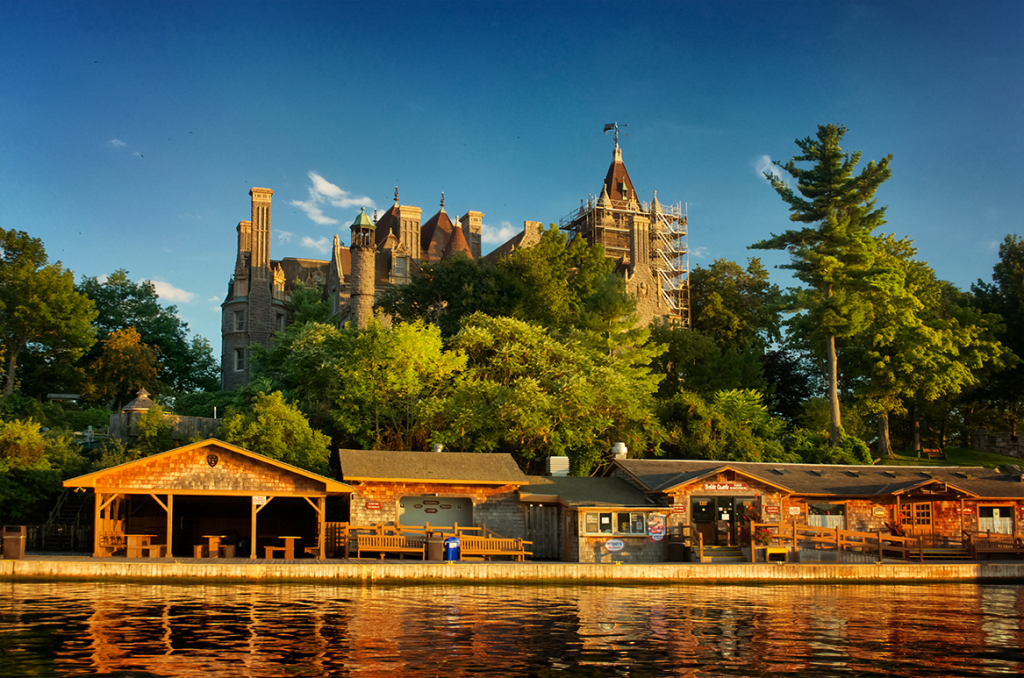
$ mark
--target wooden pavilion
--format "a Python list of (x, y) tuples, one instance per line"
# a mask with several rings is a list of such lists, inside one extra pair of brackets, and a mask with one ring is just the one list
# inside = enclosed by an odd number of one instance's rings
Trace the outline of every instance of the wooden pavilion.
[[(351, 486), (215, 439), (209, 439), (65, 481), (65, 487), (95, 490), (94, 557), (108, 556), (125, 549), (128, 555), (159, 556), (217, 555), (221, 544), (255, 559), (262, 552), (280, 551), (289, 554), (304, 547), (319, 558), (324, 558), (326, 501), (333, 496), (347, 501)], [(132, 552), (132, 537), (146, 537), (134, 541), (136, 552)], [(290, 549), (278, 548), (283, 538)]]

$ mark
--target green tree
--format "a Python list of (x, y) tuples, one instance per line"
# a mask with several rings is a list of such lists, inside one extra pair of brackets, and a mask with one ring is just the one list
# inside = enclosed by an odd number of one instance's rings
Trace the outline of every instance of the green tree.
[(651, 345), (664, 347), (664, 351), (650, 359), (650, 366), (655, 373), (665, 375), (659, 386), (658, 395), (659, 399), (666, 399), (683, 390), (694, 392), (704, 398), (710, 398), (715, 391), (734, 389), (750, 389), (765, 390), (768, 385), (763, 374), (763, 366), (759, 356), (759, 349), (749, 347), (724, 349), (714, 340), (699, 330), (684, 328), (676, 325), (656, 324), (650, 330)]
[(428, 433), (421, 408), (424, 402), (443, 402), (456, 374), (465, 367), (465, 357), (455, 351), (444, 351), (439, 328), (421, 321), (396, 323), (389, 328), (373, 322), (365, 331), (347, 327), (343, 329), (316, 323), (290, 327), (278, 336), (272, 349), (256, 355), (260, 373), (293, 395), (317, 427), (334, 432), (336, 442), (366, 449), (425, 449)]
[(49, 264), (42, 241), (22, 232), (0, 229), (0, 335), (7, 364), (5, 393), (8, 397), (14, 393), (19, 355), (32, 343), (52, 355), (64, 355), (74, 359), (91, 347), (96, 339), (90, 321), (97, 316), (93, 303), (74, 289), (73, 272), (63, 270), (61, 263)]
[(610, 354), (581, 340), (558, 340), (543, 327), (520, 320), (475, 314), (464, 321), (462, 330), (450, 341), (450, 349), (463, 352), (468, 362), (446, 401), (427, 401), (432, 416), (430, 440), (455, 450), (511, 453), (523, 468), (539, 471), (548, 456), (568, 456), (572, 475), (588, 475), (601, 463), (604, 453), (617, 441), (640, 453), (656, 449), (660, 439), (660, 427), (654, 413), (654, 395), (660, 377), (651, 373), (648, 367), (614, 353)]
[(311, 428), (307, 419), (297, 407), (287, 402), (280, 390), (269, 394), (259, 393), (248, 411), (234, 410), (224, 419), (220, 435), (225, 441), (274, 459), (320, 474), (329, 473), (330, 440), (327, 436)]
[[(764, 173), (791, 211), (790, 221), (810, 225), (771, 237), (752, 246), (757, 249), (788, 250), (792, 262), (782, 267), (794, 271), (795, 277), (809, 287), (790, 295), (789, 309), (806, 315), (804, 327), (811, 327), (811, 338), (824, 344), (827, 368), (827, 392), (830, 406), (831, 440), (833, 444), (840, 440), (841, 418), (838, 385), (839, 368), (835, 339), (855, 336), (866, 328), (870, 320), (871, 306), (866, 294), (870, 290), (892, 287), (894, 283), (884, 270), (875, 266), (877, 244), (872, 232), (884, 223), (885, 208), (876, 208), (875, 192), (890, 176), (891, 154), (876, 164), (873, 160), (858, 174), (853, 174), (862, 154), (843, 153), (840, 143), (847, 130), (839, 125), (819, 126), (817, 136), (795, 141), (802, 152), (784, 164), (775, 163), (796, 180), (798, 194), (776, 173)], [(796, 165), (805, 162), (814, 163), (808, 170)]]
[(749, 258), (745, 271), (738, 263), (719, 258), (706, 268), (698, 266), (691, 272), (689, 279), (691, 299), (691, 327), (714, 340), (717, 345), (725, 349), (743, 350), (755, 346), (763, 349), (781, 340), (779, 309), (781, 301), (781, 293), (778, 286), (770, 283), (768, 272), (757, 258)]
[(999, 261), (993, 268), (992, 282), (988, 283), (979, 280), (971, 287), (972, 305), (987, 314), (998, 314), (1002, 319), (1002, 328), (998, 330), (996, 337), (1020, 360), (1001, 372), (981, 375), (982, 383), (965, 399), (977, 410), (992, 404), (1001, 414), (994, 423), (1016, 432), (1024, 415), (1024, 237), (1010, 233), (999, 246)]
[(139, 334), (133, 326), (128, 328), (111, 332), (102, 343), (102, 352), (90, 365), (90, 382), (89, 397), (100, 399), (120, 410), (123, 403), (131, 399), (139, 389), (152, 387), (157, 381), (159, 370), (158, 352), (142, 342)]
[[(143, 343), (158, 349), (162, 377), (175, 393), (188, 393), (200, 390), (219, 390), (219, 363), (215, 358), (209, 341), (203, 337), (188, 337), (188, 325), (179, 318), (176, 305), (162, 306), (155, 288), (150, 281), (132, 282), (124, 269), (119, 269), (100, 282), (98, 278), (84, 277), (78, 286), (78, 290), (93, 300), (98, 311), (95, 324), (99, 338), (103, 340), (113, 332), (133, 327), (137, 330)], [(96, 347), (87, 359), (90, 363), (98, 357), (100, 350)], [(155, 386), (146, 387), (155, 393), (159, 392)]]
[(933, 270), (926, 264), (915, 259), (916, 251), (909, 240), (887, 236), (879, 239), (880, 249), (879, 256), (887, 259), (886, 267), (896, 276), (899, 283), (892, 288), (869, 293), (872, 309), (871, 322), (864, 332), (846, 341), (844, 352), (856, 368), (847, 371), (851, 377), (860, 377), (857, 392), (867, 410), (878, 416), (878, 455), (894, 456), (889, 437), (889, 413), (906, 414), (905, 402), (915, 400), (934, 401), (942, 397), (954, 395), (979, 381), (975, 373), (987, 363), (1004, 364), (1005, 349), (994, 339), (989, 320), (955, 304), (956, 289), (936, 279)]
[(763, 395), (755, 390), (734, 390), (713, 393), (710, 401), (691, 391), (681, 390), (658, 403), (657, 413), (666, 430), (665, 450), (668, 455), (677, 458), (756, 462), (794, 462), (800, 459), (786, 451), (779, 440), (784, 424), (771, 416), (763, 402)]

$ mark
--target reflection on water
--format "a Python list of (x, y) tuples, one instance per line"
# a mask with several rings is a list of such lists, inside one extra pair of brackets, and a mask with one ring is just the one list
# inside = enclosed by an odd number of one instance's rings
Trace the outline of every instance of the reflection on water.
[(404, 676), (455, 676), (485, 674), (504, 676), (771, 676), (779, 674), (826, 676), (971, 676), (1024, 674), (1024, 586), (640, 586), (425, 586), (155, 585), (106, 583), (1, 583), (0, 596), (0, 675), (62, 675), (140, 672), (163, 676), (399, 675)]

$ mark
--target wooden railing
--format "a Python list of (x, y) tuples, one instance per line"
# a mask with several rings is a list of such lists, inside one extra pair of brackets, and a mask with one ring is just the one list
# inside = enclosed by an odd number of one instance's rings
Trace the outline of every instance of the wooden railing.
[(468, 541), (469, 551), (463, 548), (463, 554), (488, 556), (497, 555), (508, 555), (520, 559), (533, 554), (525, 549), (525, 545), (533, 545), (529, 541), (505, 538), (489, 529), (485, 524), (478, 526), (470, 526), (455, 524), (451, 526), (407, 526), (383, 523), (364, 525), (345, 523), (325, 523), (325, 538), (327, 545), (325, 556), (350, 558), (352, 553), (358, 553), (360, 547), (368, 551), (370, 542), (384, 544), (386, 541), (363, 539), (359, 541), (361, 537), (376, 536), (387, 536), (406, 537), (409, 543), (419, 540), (425, 540), (427, 536), (456, 536)]
[(808, 545), (817, 550), (833, 550), (877, 555), (879, 562), (886, 555), (896, 555), (903, 560), (909, 560), (915, 557), (923, 562), (923, 542), (920, 538), (891, 535), (881, 532), (863, 532), (790, 523), (757, 523), (751, 522), (750, 558), (753, 563), (757, 546), (754, 537), (758, 528), (767, 528), (772, 532), (768, 545), (788, 546), (796, 549)]

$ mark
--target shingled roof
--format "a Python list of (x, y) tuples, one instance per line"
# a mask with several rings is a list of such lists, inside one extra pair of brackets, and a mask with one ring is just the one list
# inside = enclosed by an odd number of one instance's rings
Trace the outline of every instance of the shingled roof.
[(342, 450), (339, 453), (342, 472), (345, 482), (388, 481), (399, 481), (503, 485), (508, 484), (525, 485), (528, 479), (509, 454), (489, 453), (478, 453)]
[(688, 460), (653, 460), (627, 459), (614, 462), (617, 466), (653, 493), (667, 492), (728, 470), (771, 485), (791, 494), (814, 496), (873, 496), (902, 494), (914, 489), (941, 482), (964, 494), (984, 498), (1024, 498), (1024, 484), (1018, 477), (983, 467), (951, 467), (779, 464)]
[(653, 506), (653, 503), (644, 492), (620, 478), (606, 477), (578, 477), (564, 476), (560, 477), (536, 476), (528, 476), (529, 484), (519, 489), (520, 501), (529, 502), (556, 502), (571, 506), (607, 506), (634, 507)]

